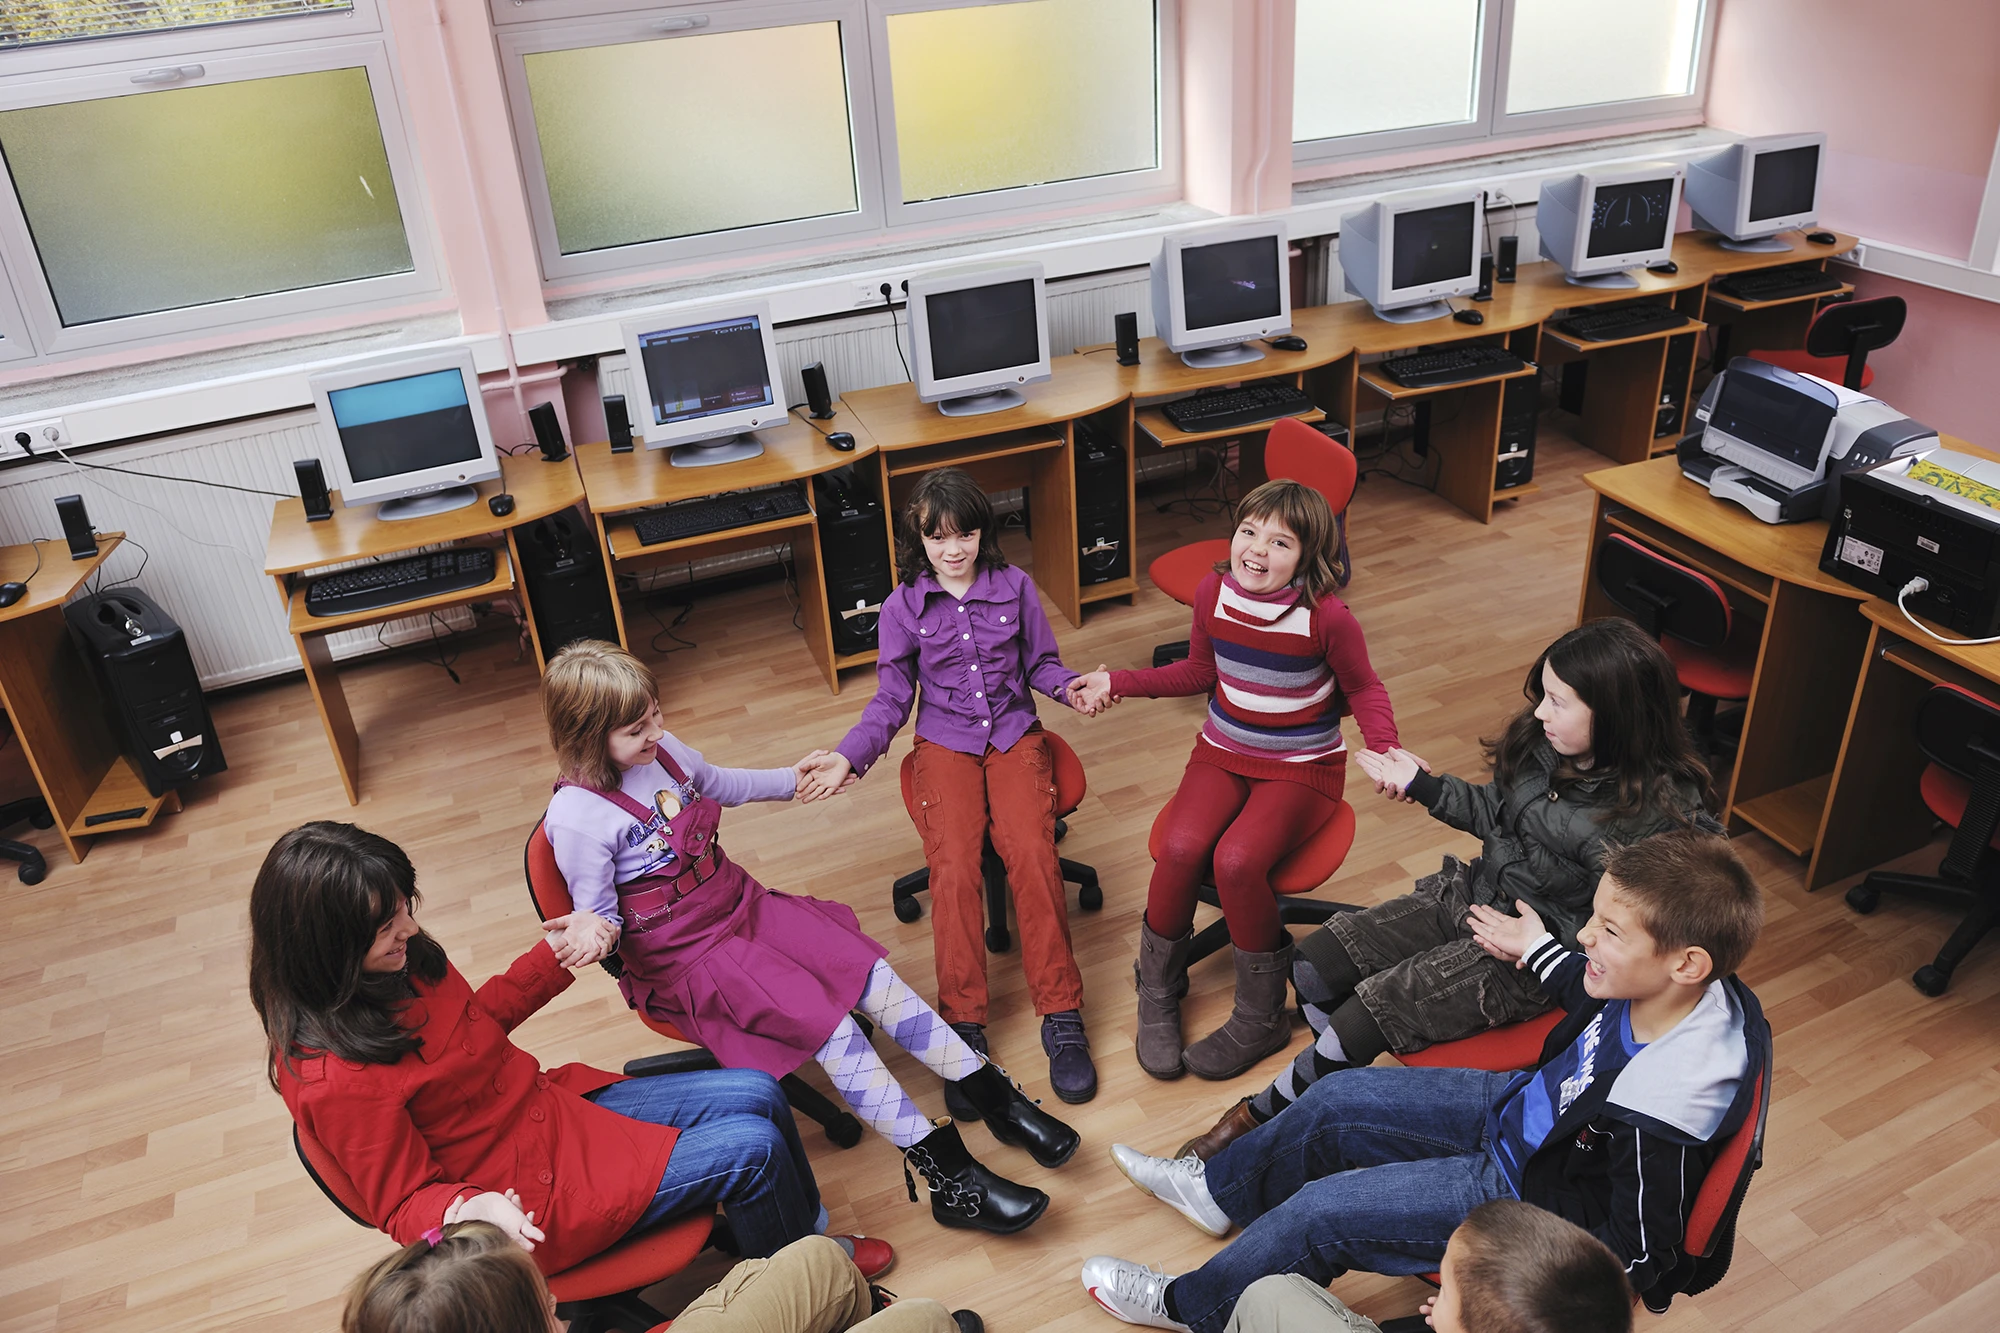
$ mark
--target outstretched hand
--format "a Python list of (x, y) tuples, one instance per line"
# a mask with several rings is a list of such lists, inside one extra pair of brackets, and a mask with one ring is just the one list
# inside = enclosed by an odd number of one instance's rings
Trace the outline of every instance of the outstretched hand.
[(797, 799), (803, 803), (819, 800), (846, 790), (860, 780), (853, 772), (850, 761), (841, 753), (815, 750), (793, 766), (799, 777), (795, 791)]
[(1525, 955), (1529, 946), (1546, 932), (1546, 927), (1536, 911), (1524, 901), (1516, 900), (1515, 905), (1518, 916), (1510, 916), (1487, 904), (1474, 904), (1470, 909), (1468, 924), (1477, 943), (1490, 955), (1500, 960), (1513, 962), (1517, 968), (1525, 966)]
[(1354, 756), (1356, 764), (1375, 786), (1378, 793), (1406, 803), (1414, 803), (1415, 799), (1408, 794), (1407, 787), (1420, 772), (1435, 773), (1429, 762), (1410, 752), (1398, 747), (1382, 753), (1365, 750), (1356, 752)]
[(544, 1232), (534, 1224), (534, 1212), (522, 1210), (520, 1197), (511, 1188), (501, 1192), (484, 1192), (456, 1202), (446, 1210), (442, 1221), (447, 1225), (477, 1220), (491, 1223), (509, 1236), (526, 1251), (534, 1251), (537, 1243), (546, 1239)]
[(560, 964), (571, 969), (585, 967), (600, 961), (616, 948), (620, 932), (618, 928), (602, 918), (586, 910), (577, 910), (542, 923), (546, 939)]
[(1087, 716), (1094, 716), (1112, 707), (1119, 699), (1112, 694), (1109, 671), (1101, 664), (1095, 671), (1078, 675), (1069, 684), (1066, 691), (1067, 701), (1073, 709)]

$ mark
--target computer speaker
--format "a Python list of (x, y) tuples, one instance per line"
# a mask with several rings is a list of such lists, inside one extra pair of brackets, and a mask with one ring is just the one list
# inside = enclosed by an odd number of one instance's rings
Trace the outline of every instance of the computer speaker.
[(1117, 364), (1130, 366), (1139, 364), (1139, 342), (1136, 313), (1127, 312), (1115, 315), (1116, 347)]
[(551, 403), (545, 402), (530, 409), (528, 415), (544, 460), (550, 462), (560, 461), (568, 457), (568, 451), (555, 406)]
[(624, 396), (620, 394), (606, 395), (602, 400), (611, 453), (630, 453), (635, 448)]
[(84, 559), (94, 557), (98, 552), (98, 546), (81, 495), (58, 496), (54, 501), (72, 559)]
[(1516, 274), (1518, 251), (1518, 237), (1513, 235), (1499, 237), (1496, 243), (1496, 253), (1493, 276), (1496, 281), (1511, 283), (1516, 280)]
[(1490, 300), (1493, 294), (1494, 261), (1491, 255), (1482, 255), (1479, 262), (1479, 273), (1478, 286), (1471, 298), (1477, 301)]
[(330, 496), (321, 462), (316, 458), (295, 460), (294, 465), (306, 521), (320, 521), (330, 519), (332, 515)]
[(835, 416), (827, 380), (822, 363), (815, 362), (802, 367), (801, 375), (812, 419), (827, 420)]

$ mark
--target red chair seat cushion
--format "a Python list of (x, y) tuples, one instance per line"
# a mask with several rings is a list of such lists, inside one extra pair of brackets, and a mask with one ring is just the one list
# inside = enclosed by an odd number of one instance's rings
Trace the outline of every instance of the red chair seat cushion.
[[(1956, 830), (1962, 819), (1972, 790), (1968, 780), (1937, 764), (1928, 764), (1920, 777), (1920, 794), (1926, 805), (1937, 818)], [(2000, 850), (2000, 829), (1988, 843), (1994, 850)]]
[(708, 1241), (714, 1219), (713, 1210), (705, 1209), (669, 1219), (635, 1235), (631, 1235), (609, 1249), (561, 1273), (549, 1277), (547, 1283), (559, 1302), (588, 1300), (642, 1289), (686, 1268)]
[[(1075, 812), (1087, 792), (1087, 780), (1080, 760), (1071, 746), (1055, 733), (1044, 731), (1050, 750), (1057, 794), (1057, 817), (1062, 818)], [(918, 804), (914, 787), (914, 748), (903, 760), (899, 770), (900, 789), (906, 811), (914, 822), (917, 818)]]
[[(1339, 868), (1351, 848), (1356, 833), (1356, 818), (1352, 806), (1343, 800), (1331, 816), (1300, 845), (1280, 860), (1272, 870), (1272, 887), (1280, 896), (1310, 893), (1326, 882)], [(1157, 815), (1149, 834), (1149, 853), (1157, 861), (1164, 841), (1168, 814), (1172, 807), (1171, 799)]]
[(1191, 606), (1200, 583), (1212, 572), (1216, 564), (1229, 560), (1231, 543), (1226, 539), (1208, 539), (1176, 548), (1158, 557), (1149, 565), (1148, 574), (1155, 586), (1181, 604)]
[[(1844, 383), (1847, 357), (1817, 357), (1800, 349), (1769, 350), (1752, 350), (1745, 355), (1796, 373), (1813, 375), (1835, 384)], [(1866, 390), (1874, 382), (1874, 366), (1864, 366), (1860, 388)]]
[(1562, 1011), (1553, 1009), (1536, 1018), (1494, 1029), (1455, 1041), (1438, 1043), (1417, 1052), (1396, 1055), (1399, 1061), (1408, 1066), (1432, 1068), (1460, 1068), (1499, 1072), (1507, 1072), (1531, 1067), (1539, 1058), (1546, 1038), (1563, 1016)]
[(1733, 632), (1728, 641), (1715, 648), (1704, 648), (1669, 635), (1661, 636), (1661, 646), (1675, 665), (1680, 683), (1686, 689), (1718, 699), (1736, 700), (1749, 698), (1754, 677), (1758, 644), (1757, 626)]

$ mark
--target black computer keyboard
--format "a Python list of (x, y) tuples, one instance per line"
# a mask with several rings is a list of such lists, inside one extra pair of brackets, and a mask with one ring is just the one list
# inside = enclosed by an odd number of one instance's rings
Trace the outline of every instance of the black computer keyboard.
[(810, 510), (801, 487), (794, 483), (780, 486), (680, 502), (636, 516), (635, 531), (642, 545), (653, 545), (808, 514)]
[(1634, 303), (1581, 309), (1555, 322), (1554, 327), (1559, 331), (1585, 341), (1605, 341), (1633, 337), (1681, 327), (1688, 322), (1688, 317), (1670, 307), (1654, 302)]
[(1763, 302), (1836, 291), (1844, 285), (1840, 279), (1815, 266), (1801, 265), (1747, 271), (1716, 279), (1712, 285), (1721, 294), (1745, 302)]
[(1503, 347), (1478, 343), (1464, 343), (1443, 346), (1385, 359), (1378, 364), (1381, 371), (1405, 387), (1416, 388), (1445, 385), (1500, 375), (1525, 368), (1529, 364)]
[(328, 617), (372, 610), (480, 586), (493, 580), (496, 566), (494, 548), (471, 546), (431, 552), (344, 570), (316, 579), (308, 586), (305, 599), (307, 614), (316, 617)]
[(1255, 383), (1236, 388), (1204, 392), (1164, 405), (1162, 412), (1176, 428), (1190, 434), (1230, 429), (1310, 412), (1317, 406), (1305, 392), (1291, 386), (1277, 383)]

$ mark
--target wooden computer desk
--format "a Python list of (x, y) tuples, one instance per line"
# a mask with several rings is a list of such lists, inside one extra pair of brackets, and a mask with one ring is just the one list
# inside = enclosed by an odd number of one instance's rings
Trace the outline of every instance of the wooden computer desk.
[[(360, 741), (327, 641), (332, 634), (455, 606), (517, 596), (529, 625), (539, 671), (544, 656), (525, 583), (517, 577), (521, 562), (513, 528), (571, 507), (585, 498), (582, 483), (572, 460), (548, 463), (538, 453), (502, 457), (503, 478), (478, 485), (479, 499), (472, 505), (438, 515), (388, 522), (377, 519), (374, 505), (346, 508), (334, 491), (334, 514), (329, 520), (307, 523), (300, 500), (286, 497), (275, 504), (267, 546), (266, 573), (272, 575), (288, 610), (289, 624), (350, 804), (359, 801)], [(305, 610), (306, 572), (331, 565), (397, 554), (436, 544), (463, 542), (496, 545), (505, 536), (493, 579), (479, 587), (346, 615), (316, 618)], [(503, 518), (492, 515), (487, 501), (504, 490), (514, 495), (515, 509)]]
[[(1092, 360), (1109, 362), (1122, 388), (1133, 398), (1134, 422), (1138, 437), (1160, 448), (1174, 448), (1234, 440), (1238, 442), (1238, 477), (1245, 491), (1265, 480), (1262, 450), (1272, 422), (1201, 432), (1183, 432), (1167, 418), (1156, 400), (1249, 381), (1282, 380), (1304, 389), (1304, 373), (1324, 363), (1332, 353), (1310, 346), (1303, 352), (1284, 351), (1260, 342), (1254, 344), (1264, 355), (1262, 360), (1217, 368), (1193, 369), (1156, 337), (1141, 340), (1139, 364), (1129, 367), (1117, 366), (1111, 354), (1112, 344), (1078, 349)], [(1327, 411), (1317, 408), (1297, 415), (1308, 423), (1326, 419)]]
[[(812, 513), (648, 546), (639, 542), (631, 511), (734, 490), (796, 482), (860, 461), (865, 469), (876, 452), (875, 440), (853, 411), (841, 411), (833, 420), (815, 423), (795, 412), (783, 425), (756, 432), (766, 451), (755, 459), (703, 467), (673, 468), (666, 451), (636, 447), (631, 453), (613, 454), (605, 441), (578, 445), (576, 455), (601, 547), (608, 555), (606, 570), (621, 643), (630, 646), (615, 574), (785, 543), (791, 545), (806, 644), (834, 693), (839, 693), (839, 669), (873, 663), (876, 653), (840, 654), (834, 650), (816, 519)], [(824, 435), (839, 429), (855, 436), (855, 450), (846, 453), (825, 444)], [(890, 541), (887, 522), (882, 539)]]
[[(122, 752), (91, 669), (74, 647), (61, 608), (122, 542), (124, 533), (98, 533), (98, 554), (85, 560), (72, 560), (63, 542), (42, 542), (39, 572), (35, 544), (0, 547), (0, 581), (27, 581), (28, 592), (20, 601), (0, 611), (0, 698), (69, 854), (80, 863), (97, 835), (148, 826), (162, 812), (178, 812), (182, 806), (176, 789), (155, 798)], [(96, 814), (141, 809), (140, 816), (91, 826), (84, 822)]]

